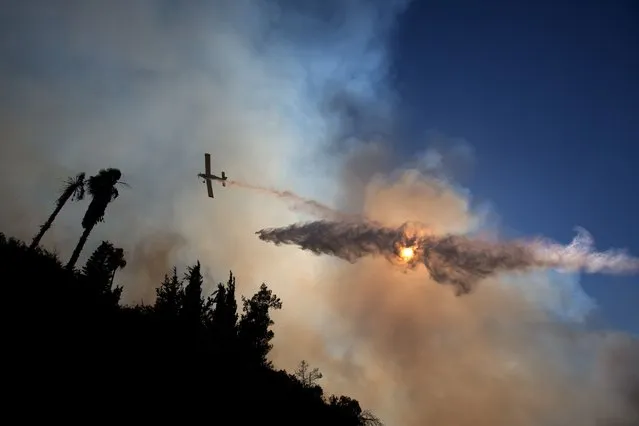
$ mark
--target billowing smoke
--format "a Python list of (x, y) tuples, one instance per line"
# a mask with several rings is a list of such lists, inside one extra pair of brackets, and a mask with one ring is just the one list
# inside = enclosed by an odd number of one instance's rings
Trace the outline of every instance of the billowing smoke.
[[(407, 223), (398, 228), (389, 228), (367, 223), (349, 223), (318, 221), (312, 223), (294, 224), (286, 227), (263, 229), (257, 232), (259, 239), (277, 244), (293, 244), (317, 254), (329, 254), (353, 262), (364, 256), (380, 255), (394, 263), (414, 267), (420, 264), (425, 266), (435, 281), (455, 285), (460, 293), (468, 293), (477, 281), (497, 272), (506, 271), (523, 271), (533, 268), (557, 268), (590, 272), (639, 273), (639, 260), (617, 251), (602, 253), (592, 251), (593, 239), (586, 231), (580, 228), (578, 236), (566, 247), (552, 242), (541, 240), (531, 241), (496, 242), (471, 238), (459, 235), (423, 235), (427, 227)], [(404, 248), (410, 248), (410, 258), (401, 255)]]

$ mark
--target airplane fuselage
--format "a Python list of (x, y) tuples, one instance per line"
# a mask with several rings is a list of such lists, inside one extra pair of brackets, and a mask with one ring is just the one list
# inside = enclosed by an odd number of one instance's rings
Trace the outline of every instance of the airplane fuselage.
[(206, 180), (217, 180), (224, 181), (228, 178), (224, 177), (220, 177), (212, 174), (206, 174), (200, 173), (199, 172), (198, 177), (202, 178)]

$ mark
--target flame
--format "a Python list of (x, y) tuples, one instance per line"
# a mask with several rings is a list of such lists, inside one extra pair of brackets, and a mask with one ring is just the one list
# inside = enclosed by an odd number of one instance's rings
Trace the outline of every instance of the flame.
[(411, 247), (402, 247), (400, 251), (400, 257), (405, 261), (409, 261), (414, 257), (415, 253), (414, 249)]

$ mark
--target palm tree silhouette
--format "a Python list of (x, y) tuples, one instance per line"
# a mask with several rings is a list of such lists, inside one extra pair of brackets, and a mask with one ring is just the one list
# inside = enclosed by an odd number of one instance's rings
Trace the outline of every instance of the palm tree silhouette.
[(109, 203), (116, 199), (119, 195), (118, 191), (115, 187), (121, 177), (121, 172), (118, 168), (101, 169), (98, 174), (89, 178), (87, 183), (88, 191), (92, 199), (82, 220), (82, 226), (84, 230), (77, 244), (71, 257), (66, 266), (67, 269), (73, 269), (86, 242), (90, 233), (97, 224), (104, 221), (104, 217), (105, 211)]
[(45, 233), (48, 231), (58, 214), (69, 199), (76, 201), (83, 200), (85, 193), (85, 173), (79, 173), (74, 177), (70, 177), (67, 179), (60, 195), (56, 201), (56, 207), (47, 220), (40, 228), (40, 230), (33, 240), (29, 248), (33, 249), (37, 247)]

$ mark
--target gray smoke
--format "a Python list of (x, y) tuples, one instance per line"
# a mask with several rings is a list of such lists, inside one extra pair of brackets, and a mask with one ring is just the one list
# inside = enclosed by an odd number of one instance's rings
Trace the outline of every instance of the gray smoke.
[[(293, 244), (317, 254), (329, 254), (353, 262), (364, 256), (382, 256), (394, 264), (413, 268), (423, 264), (434, 280), (441, 283), (454, 285), (459, 294), (468, 293), (478, 281), (494, 273), (510, 271), (523, 271), (533, 268), (559, 268), (569, 270), (582, 270), (586, 272), (633, 273), (639, 272), (639, 260), (619, 251), (600, 253), (592, 251), (592, 239), (585, 230), (579, 229), (579, 234), (569, 246), (563, 246), (546, 240), (497, 242), (470, 238), (459, 235), (430, 236), (426, 226), (407, 223), (398, 228), (390, 228), (364, 222), (355, 223), (316, 221), (308, 223), (294, 224), (286, 227), (262, 229), (256, 233), (260, 239), (277, 244)], [(402, 248), (411, 248), (414, 254), (408, 259), (402, 257)]]

